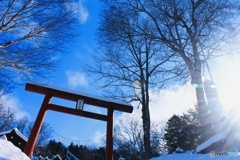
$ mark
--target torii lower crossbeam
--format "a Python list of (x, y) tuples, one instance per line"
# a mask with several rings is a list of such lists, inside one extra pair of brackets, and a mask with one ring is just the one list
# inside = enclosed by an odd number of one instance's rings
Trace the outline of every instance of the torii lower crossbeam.
[[(133, 109), (131, 105), (124, 103), (98, 97), (84, 94), (78, 92), (68, 91), (64, 89), (61, 89), (44, 85), (35, 84), (31, 83), (27, 83), (25, 89), (25, 90), (37, 93), (44, 94), (45, 96), (35, 122), (29, 138), (24, 150), (25, 154), (31, 158), (33, 153), (34, 147), (45, 117), (47, 110), (50, 110), (70, 114), (98, 120), (107, 121), (106, 146), (106, 151), (105, 160), (113, 160), (113, 126), (114, 110), (130, 113), (132, 113)], [(107, 115), (104, 115), (96, 113), (75, 109), (54, 104), (50, 104), (51, 98), (54, 97), (77, 102), (79, 99), (84, 101), (84, 103), (97, 107), (107, 108)]]

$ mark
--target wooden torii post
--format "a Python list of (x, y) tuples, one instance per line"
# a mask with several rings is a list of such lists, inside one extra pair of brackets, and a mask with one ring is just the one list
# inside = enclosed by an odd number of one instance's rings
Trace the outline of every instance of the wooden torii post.
[[(34, 147), (45, 117), (47, 110), (50, 110), (70, 114), (90, 118), (98, 120), (107, 121), (106, 138), (106, 149), (105, 160), (113, 160), (113, 122), (114, 110), (130, 113), (133, 111), (133, 107), (126, 103), (118, 102), (111, 100), (90, 95), (83, 94), (78, 92), (68, 91), (64, 89), (61, 89), (44, 85), (35, 84), (31, 83), (26, 83), (25, 90), (46, 95), (43, 101), (35, 122), (29, 138), (24, 150), (26, 155), (31, 158), (33, 153)], [(78, 107), (80, 104), (80, 108), (71, 108), (50, 103), (51, 97), (62, 98), (60, 99), (70, 100), (76, 102)], [(100, 114), (87, 111), (84, 111), (82, 107), (83, 103), (98, 107), (107, 108), (107, 115)]]

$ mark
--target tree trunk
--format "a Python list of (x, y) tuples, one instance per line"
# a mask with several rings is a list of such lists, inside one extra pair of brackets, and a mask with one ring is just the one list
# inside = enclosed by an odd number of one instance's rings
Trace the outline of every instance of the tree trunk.
[(145, 89), (145, 87), (148, 87), (144, 85), (142, 88), (142, 120), (143, 124), (144, 138), (143, 136), (145, 153), (144, 156), (144, 160), (148, 160), (149, 159), (151, 155), (150, 138), (150, 116), (149, 105), (148, 90)]
[(198, 61), (195, 62), (195, 67), (189, 67), (190, 69), (192, 84), (194, 84), (196, 92), (197, 102), (197, 109), (199, 113), (200, 122), (201, 124), (201, 128), (203, 132), (203, 134), (201, 138), (201, 142), (203, 142), (209, 138), (209, 132), (211, 129), (211, 125), (209, 120), (208, 109), (207, 105), (206, 104), (205, 94), (204, 90), (203, 85), (201, 74), (201, 63)]
[[(196, 93), (198, 108), (200, 116), (201, 125), (204, 126), (206, 125), (207, 111), (206, 104), (205, 95), (203, 87), (202, 76), (202, 64), (200, 58), (199, 52), (197, 48), (197, 42), (195, 41), (196, 37), (195, 33), (194, 35), (190, 36), (191, 38), (192, 45), (193, 49), (194, 60), (189, 62), (190, 61), (186, 62), (188, 65), (188, 69), (189, 67), (192, 83), (194, 84), (196, 91)], [(196, 26), (195, 27), (196, 29)]]
[(199, 111), (201, 120), (201, 125), (204, 125), (205, 124), (204, 119), (204, 114), (205, 116), (204, 112), (206, 109), (206, 103), (205, 96), (204, 92), (202, 79), (201, 74), (201, 69), (199, 69), (197, 70), (192, 67), (189, 67), (192, 83), (192, 85), (194, 85), (196, 92), (197, 103), (197, 107)]
[(206, 120), (207, 116), (206, 118), (208, 111), (207, 113), (207, 108), (206, 103), (205, 96), (203, 88), (203, 84), (200, 76), (197, 81), (198, 86), (196, 87), (196, 91), (197, 103), (200, 116), (201, 124), (202, 126), (206, 125)]
[(142, 119), (143, 123), (144, 139), (144, 147), (145, 151), (144, 158), (145, 160), (149, 160), (148, 159), (151, 155), (150, 139), (150, 115), (149, 108), (147, 106), (143, 105), (142, 108)]

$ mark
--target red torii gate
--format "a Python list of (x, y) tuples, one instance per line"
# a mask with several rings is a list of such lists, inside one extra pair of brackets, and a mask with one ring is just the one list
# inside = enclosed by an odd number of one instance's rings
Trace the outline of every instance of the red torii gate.
[[(49, 110), (66, 113), (79, 116), (105, 121), (107, 122), (106, 147), (106, 151), (105, 160), (113, 160), (113, 120), (114, 110), (122, 111), (123, 112), (132, 113), (133, 107), (126, 103), (118, 102), (111, 100), (97, 97), (83, 94), (77, 92), (69, 91), (44, 85), (35, 84), (31, 83), (26, 83), (25, 90), (46, 95), (43, 101), (35, 122), (29, 138), (24, 150), (25, 154), (31, 158), (37, 138), (43, 123), (47, 110)], [(107, 115), (106, 115), (85, 111), (84, 112), (80, 105), (80, 109), (75, 109), (54, 104), (51, 104), (50, 101), (52, 97), (54, 97), (73, 101), (77, 103), (77, 107), (79, 102), (83, 104), (83, 103), (99, 107), (106, 108), (107, 110)]]

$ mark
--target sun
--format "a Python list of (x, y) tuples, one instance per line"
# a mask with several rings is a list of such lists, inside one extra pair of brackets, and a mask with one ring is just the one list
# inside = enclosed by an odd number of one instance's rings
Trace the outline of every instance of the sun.
[(238, 56), (236, 57), (227, 58), (222, 62), (222, 66), (220, 70), (218, 71), (219, 75), (218, 75), (216, 80), (217, 88), (219, 95), (220, 101), (222, 105), (224, 110), (229, 111), (231, 110), (238, 111), (240, 112), (240, 57)]

